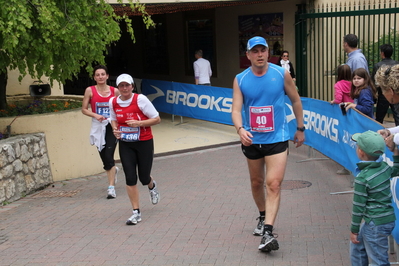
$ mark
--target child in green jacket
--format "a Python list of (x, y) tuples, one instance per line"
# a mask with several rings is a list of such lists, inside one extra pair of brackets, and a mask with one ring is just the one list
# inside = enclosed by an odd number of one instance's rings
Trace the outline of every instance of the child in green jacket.
[[(383, 137), (376, 132), (370, 131), (365, 131), (367, 132), (354, 134), (351, 139), (357, 142), (357, 147), (356, 152), (360, 161), (355, 172), (355, 179), (350, 240), (350, 254), (352, 266), (377, 265), (389, 265), (388, 250), (388, 237), (391, 233), (395, 224), (395, 216), (391, 199), (390, 178), (399, 174), (399, 154), (397, 146), (394, 151), (394, 167), (390, 167), (381, 157), (385, 151), (386, 145)], [(364, 220), (363, 224), (360, 223)]]

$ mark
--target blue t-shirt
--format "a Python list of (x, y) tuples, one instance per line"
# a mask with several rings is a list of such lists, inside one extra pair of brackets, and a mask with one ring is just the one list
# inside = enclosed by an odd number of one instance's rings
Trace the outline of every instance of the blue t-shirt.
[(238, 84), (243, 96), (243, 127), (253, 135), (253, 144), (270, 144), (289, 140), (289, 134), (288, 125), (286, 120), (285, 105), (284, 73), (285, 69), (276, 65), (269, 63), (267, 72), (262, 76), (255, 76), (252, 71), (251, 67), (240, 73), (236, 76)]
[(361, 49), (358, 49), (348, 54), (348, 58), (346, 63), (350, 68), (352, 72), (357, 69), (360, 68), (364, 68), (369, 74), (368, 64), (366, 59)]

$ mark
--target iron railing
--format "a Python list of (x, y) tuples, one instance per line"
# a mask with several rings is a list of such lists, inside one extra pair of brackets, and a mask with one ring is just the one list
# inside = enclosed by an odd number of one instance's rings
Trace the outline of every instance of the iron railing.
[(380, 59), (379, 46), (386, 43), (391, 44), (395, 49), (392, 59), (399, 60), (399, 8), (396, 0), (365, 0), (356, 2), (356, 4), (345, 4), (339, 3), (323, 5), (316, 7), (299, 5), (296, 15), (296, 55), (297, 85), (302, 96), (328, 101), (333, 100), (334, 90), (334, 85), (336, 78), (335, 71), (337, 66), (346, 62), (347, 56), (343, 50), (343, 37), (350, 33), (357, 35), (359, 42), (358, 46), (363, 52), (368, 62), (370, 74), (374, 66)]

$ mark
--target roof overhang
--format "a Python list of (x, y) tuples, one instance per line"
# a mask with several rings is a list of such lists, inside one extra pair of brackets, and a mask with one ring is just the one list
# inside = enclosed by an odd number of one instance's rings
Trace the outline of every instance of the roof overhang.
[[(246, 2), (249, 0), (133, 0), (133, 2), (138, 2), (144, 4), (165, 4), (169, 3), (170, 4), (189, 3), (196, 3), (215, 2)], [(108, 0), (108, 3), (113, 4), (119, 4), (118, 0)], [(129, 4), (127, 0), (123, 0), (121, 1), (125, 4)]]
[[(238, 0), (234, 1), (228, 0), (213, 1), (205, 0), (195, 0), (197, 1), (183, 0), (176, 1), (170, 0), (141, 0), (140, 3), (144, 3), (146, 11), (150, 15), (173, 13), (188, 11), (211, 9), (223, 7), (258, 4), (270, 2), (280, 1), (282, 0), (256, 0), (252, 1), (248, 0)], [(137, 16), (142, 15), (140, 12), (134, 11), (128, 5), (122, 4), (118, 4), (116, 1), (110, 1), (114, 9), (116, 13), (120, 15), (125, 14), (129, 16)], [(111, 2), (116, 2), (114, 4)]]

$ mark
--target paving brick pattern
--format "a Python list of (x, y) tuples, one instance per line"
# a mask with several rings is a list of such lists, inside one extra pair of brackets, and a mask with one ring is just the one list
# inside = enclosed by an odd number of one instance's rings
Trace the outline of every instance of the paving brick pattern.
[[(350, 265), (348, 251), (350, 214), (352, 193), (333, 195), (329, 193), (352, 190), (349, 176), (336, 175), (336, 171), (343, 168), (331, 160), (313, 160), (297, 163), (307, 158), (309, 148), (305, 146), (296, 149), (292, 143), (285, 180), (302, 180), (312, 183), (309, 187), (283, 190), (280, 210), (276, 223), (276, 230), (281, 249), (270, 253), (262, 253), (257, 250), (261, 238), (252, 235), (258, 214), (250, 190), (247, 166), (238, 144), (228, 146), (154, 158), (153, 177), (157, 182), (161, 195), (161, 201), (157, 206), (150, 203), (148, 189), (140, 185), (140, 197), (142, 222), (134, 226), (125, 226), (125, 221), (131, 214), (130, 204), (125, 190), (123, 172), (120, 172), (119, 181), (116, 186), (117, 199), (106, 200), (107, 177), (102, 174), (56, 183), (45, 190), (56, 192), (46, 195), (60, 195), (48, 197), (31, 195), (0, 209), (0, 265), (205, 265), (234, 265), (313, 266)], [(323, 156), (315, 152), (317, 158)]]

